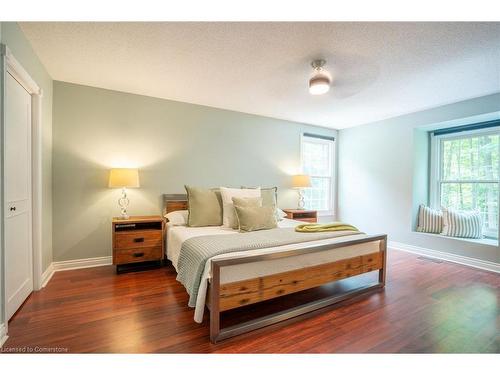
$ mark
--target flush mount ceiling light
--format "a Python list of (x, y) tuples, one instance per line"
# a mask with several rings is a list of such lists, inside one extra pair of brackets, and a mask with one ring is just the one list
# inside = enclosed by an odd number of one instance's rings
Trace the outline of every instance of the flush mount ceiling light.
[(326, 64), (326, 60), (316, 60), (312, 61), (311, 65), (314, 69), (313, 74), (309, 81), (309, 91), (311, 95), (321, 95), (326, 93), (330, 90), (331, 79), (329, 73), (322, 67)]

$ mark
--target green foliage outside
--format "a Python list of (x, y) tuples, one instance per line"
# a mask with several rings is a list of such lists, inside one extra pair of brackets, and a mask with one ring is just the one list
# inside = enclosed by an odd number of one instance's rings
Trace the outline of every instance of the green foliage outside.
[(441, 206), (461, 210), (472, 210), (477, 209), (482, 213), (485, 227), (485, 234), (496, 238), (498, 231), (498, 222), (499, 154), (499, 134), (494, 134), (455, 139), (442, 139), (441, 154)]

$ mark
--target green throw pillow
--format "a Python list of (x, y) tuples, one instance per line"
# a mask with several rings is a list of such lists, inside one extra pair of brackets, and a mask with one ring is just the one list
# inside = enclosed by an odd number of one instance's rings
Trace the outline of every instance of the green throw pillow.
[[(245, 207), (249, 207), (253, 206), (260, 207), (262, 206), (262, 198), (260, 197), (234, 197), (232, 198), (233, 204), (233, 210), (235, 210), (235, 206)], [(236, 210), (234, 213), (234, 223), (232, 223), (232, 228), (235, 229), (239, 229), (239, 222), (238, 220)]]
[(259, 197), (233, 197), (232, 200), (234, 205), (245, 207), (252, 206), (256, 206), (260, 207), (262, 206), (263, 198)]
[(217, 195), (216, 192), (210, 189), (191, 187), (186, 185), (185, 188), (187, 192), (188, 200), (188, 226), (192, 227), (213, 226), (218, 226), (222, 225), (222, 212), (220, 199)]
[(235, 208), (239, 224), (240, 231), (247, 232), (268, 229), (272, 229), (277, 227), (277, 222), (275, 212), (276, 210), (274, 206), (271, 207), (267, 206), (257, 207), (259, 206), (250, 206), (244, 207), (235, 205)]

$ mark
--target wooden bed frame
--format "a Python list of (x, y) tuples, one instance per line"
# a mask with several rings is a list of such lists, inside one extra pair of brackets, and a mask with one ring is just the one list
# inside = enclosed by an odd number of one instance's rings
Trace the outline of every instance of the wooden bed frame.
[[(335, 304), (345, 300), (385, 288), (387, 245), (387, 235), (369, 235), (369, 236), (353, 240), (345, 237), (332, 244), (322, 245), (309, 245), (305, 242), (303, 248), (275, 253), (264, 254), (241, 258), (211, 260), (211, 276), (207, 299), (207, 306), (210, 311), (210, 339), (212, 343), (273, 324)], [(220, 321), (222, 312), (249, 305), (320, 286), (332, 282), (373, 271), (378, 271), (378, 282), (354, 289), (344, 293), (330, 296), (289, 309), (228, 327), (221, 328)], [(379, 241), (379, 250), (373, 253), (295, 270), (230, 283), (221, 284), (220, 274), (223, 267), (272, 260), (352, 246), (373, 241)], [(187, 209), (187, 196), (183, 194), (164, 194), (164, 214), (174, 211)]]

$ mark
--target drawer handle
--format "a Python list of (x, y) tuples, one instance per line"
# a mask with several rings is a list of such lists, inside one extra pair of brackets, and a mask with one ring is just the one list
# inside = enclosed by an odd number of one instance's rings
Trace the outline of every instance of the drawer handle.
[(16, 207), (14, 206), (12, 207), (10, 207), (10, 211), (16, 211)]
[(134, 224), (118, 224), (117, 223), (116, 228), (135, 228), (136, 225)]
[(141, 253), (133, 253), (133, 257), (139, 258), (137, 257), (142, 257), (144, 256), (144, 252), (139, 252)]
[(144, 242), (144, 238), (134, 238), (133, 242), (138, 243)]

